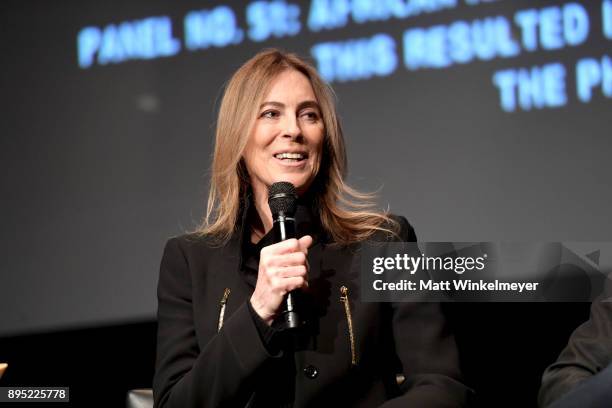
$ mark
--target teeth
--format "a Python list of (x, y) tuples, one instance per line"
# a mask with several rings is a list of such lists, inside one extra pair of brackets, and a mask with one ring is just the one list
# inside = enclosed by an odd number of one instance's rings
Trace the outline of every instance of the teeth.
[(280, 153), (275, 155), (275, 157), (279, 159), (291, 159), (300, 160), (304, 159), (304, 155), (300, 153)]

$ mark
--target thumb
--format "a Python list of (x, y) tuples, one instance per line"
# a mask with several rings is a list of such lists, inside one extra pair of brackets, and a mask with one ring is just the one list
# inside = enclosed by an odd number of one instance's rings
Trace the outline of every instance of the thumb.
[(313, 241), (313, 239), (310, 235), (306, 235), (302, 237), (298, 240), (298, 241), (300, 248), (304, 253), (308, 253), (308, 248), (312, 245)]

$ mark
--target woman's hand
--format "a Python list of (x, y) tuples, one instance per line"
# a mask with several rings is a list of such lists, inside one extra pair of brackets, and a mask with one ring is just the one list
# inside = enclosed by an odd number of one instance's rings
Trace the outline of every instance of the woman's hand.
[(285, 294), (293, 290), (308, 286), (307, 273), (308, 273), (307, 252), (313, 241), (312, 236), (306, 235), (299, 239), (290, 239), (265, 247), (261, 249), (257, 282), (254, 292), (250, 300), (252, 306), (255, 311), (267, 324), (271, 325), (283, 300)]

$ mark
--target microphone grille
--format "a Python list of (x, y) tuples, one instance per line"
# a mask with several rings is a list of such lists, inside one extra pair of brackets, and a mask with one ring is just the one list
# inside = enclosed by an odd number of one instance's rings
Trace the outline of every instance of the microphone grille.
[(275, 216), (282, 212), (285, 215), (291, 216), (295, 214), (297, 203), (297, 195), (296, 190), (293, 184), (288, 182), (276, 182), (271, 185), (268, 192), (268, 203), (270, 207), (272, 215)]

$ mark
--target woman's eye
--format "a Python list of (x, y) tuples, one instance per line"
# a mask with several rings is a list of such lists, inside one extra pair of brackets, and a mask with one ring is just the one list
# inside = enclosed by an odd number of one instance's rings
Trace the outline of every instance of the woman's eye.
[(274, 111), (266, 111), (261, 114), (261, 117), (268, 118), (274, 118), (278, 116), (278, 112)]
[(304, 112), (302, 116), (306, 118), (306, 119), (310, 121), (314, 121), (318, 120), (319, 116), (317, 112), (313, 111)]

